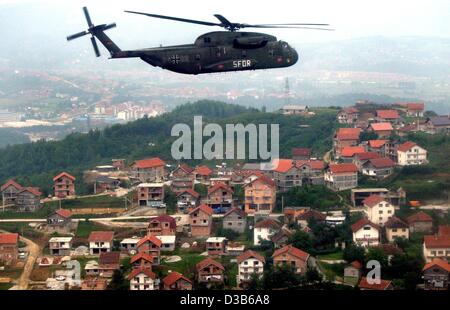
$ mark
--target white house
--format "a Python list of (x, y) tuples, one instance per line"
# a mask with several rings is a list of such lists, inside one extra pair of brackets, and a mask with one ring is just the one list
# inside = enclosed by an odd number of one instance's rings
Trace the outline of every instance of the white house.
[(164, 235), (162, 236), (156, 236), (160, 241), (161, 239), (161, 245), (160, 250), (163, 251), (173, 251), (175, 250), (176, 236), (174, 235)]
[(270, 240), (270, 237), (274, 234), (281, 229), (281, 224), (277, 221), (273, 219), (268, 218), (268, 219), (263, 220), (256, 223), (254, 229), (254, 245), (260, 245), (262, 240)]
[(380, 236), (381, 232), (379, 227), (365, 218), (362, 218), (351, 226), (353, 241), (357, 244), (364, 247), (375, 246), (379, 245), (380, 241)]
[(88, 240), (89, 244), (90, 254), (94, 255), (106, 252), (110, 252), (112, 249), (113, 244), (114, 232), (112, 231), (93, 231), (90, 235)]
[(137, 268), (139, 269), (135, 269), (129, 274), (128, 279), (130, 282), (130, 290), (158, 290), (159, 288), (158, 286), (159, 284), (155, 274), (150, 269), (142, 268)]
[(139, 237), (133, 237), (131, 238), (127, 238), (123, 239), (120, 243), (120, 249), (123, 251), (125, 251), (130, 254), (133, 255), (137, 253), (137, 244), (141, 238)]
[(238, 265), (238, 270), (237, 281), (238, 285), (246, 282), (250, 280), (253, 274), (255, 274), (261, 277), (264, 270), (265, 258), (259, 254), (251, 250), (248, 250), (236, 258)]
[(65, 256), (70, 255), (71, 248), (72, 246), (72, 237), (51, 237), (49, 241), (49, 249), (51, 254), (54, 255), (61, 256)]
[(402, 166), (415, 165), (419, 165), (428, 163), (427, 156), (427, 150), (426, 150), (415, 143), (410, 141), (408, 141), (398, 146), (397, 151), (397, 161), (398, 165)]
[(394, 206), (387, 201), (382, 197), (378, 195), (371, 195), (363, 201), (364, 208), (364, 212), (367, 216), (368, 220), (377, 225), (383, 225), (394, 215), (395, 211)]

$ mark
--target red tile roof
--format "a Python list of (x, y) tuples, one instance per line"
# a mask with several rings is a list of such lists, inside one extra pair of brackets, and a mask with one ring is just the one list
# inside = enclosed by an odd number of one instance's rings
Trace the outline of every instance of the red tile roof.
[(387, 228), (409, 228), (408, 224), (399, 218), (395, 216), (392, 216), (385, 224), (384, 226)]
[(262, 262), (263, 263), (265, 263), (265, 258), (261, 255), (251, 250), (247, 250), (236, 258), (238, 264), (250, 258), (254, 258)]
[(189, 188), (190, 189), (186, 189), (181, 192), (177, 195), (177, 197), (182, 195), (186, 193), (187, 193), (194, 197), (195, 198), (199, 198), (200, 196), (200, 194), (194, 190)]
[(146, 268), (137, 268), (139, 269), (134, 269), (128, 276), (128, 280), (130, 280), (142, 273), (143, 273), (149, 277), (150, 278), (154, 280), (156, 279), (156, 275), (150, 269)]
[(208, 257), (208, 258), (205, 259), (199, 262), (196, 266), (196, 270), (198, 271), (203, 269), (208, 266), (212, 265), (222, 270), (226, 270), (225, 269), (222, 264)]
[(358, 169), (356, 165), (352, 163), (344, 163), (342, 164), (330, 164), (329, 167), (330, 171), (334, 174), (345, 173), (353, 173), (358, 172)]
[(177, 272), (174, 271), (170, 273), (162, 280), (165, 286), (170, 286), (172, 285), (181, 279), (188, 282), (192, 284), (192, 281), (181, 274)]
[(406, 103), (407, 109), (411, 111), (423, 111), (425, 107), (425, 104), (423, 103)]
[(300, 259), (304, 261), (307, 261), (309, 256), (311, 256), (308, 253), (301, 250), (292, 246), (293, 245), (287, 245), (283, 247), (282, 248), (275, 250), (272, 256), (274, 258), (285, 253), (287, 253)]
[(224, 190), (232, 194), (233, 192), (232, 188), (225, 184), (226, 183), (218, 182), (213, 186), (208, 188), (208, 195), (209, 195), (220, 189)]
[(72, 216), (72, 212), (70, 210), (64, 209), (58, 209), (55, 213), (61, 216), (62, 217), (66, 218), (70, 218)]
[(276, 161), (277, 167), (273, 169), (273, 171), (281, 173), (285, 173), (290, 170), (293, 166), (293, 160), (289, 159), (278, 159), (277, 163)]
[(1, 186), (0, 191), (2, 191), (9, 187), (9, 186), (13, 186), (14, 187), (19, 191), (23, 189), (23, 187), (12, 179), (11, 179), (6, 182), (6, 183)]
[(426, 213), (422, 211), (420, 211), (416, 213), (407, 217), (406, 221), (410, 224), (412, 224), (416, 222), (432, 222), (433, 220), (431, 216), (430, 216)]
[(119, 264), (120, 262), (120, 252), (114, 251), (110, 252), (106, 252), (100, 253), (99, 260), (99, 264), (103, 265), (105, 264), (109, 265), (114, 264)]
[(114, 231), (92, 231), (89, 236), (88, 241), (91, 242), (110, 242), (113, 240), (114, 236)]
[(132, 165), (136, 168), (145, 169), (158, 167), (163, 166), (165, 166), (165, 162), (159, 158), (157, 157), (153, 158), (152, 158), (140, 160), (135, 161), (134, 165)]
[(398, 119), (399, 117), (398, 111), (396, 110), (377, 110), (377, 115), (379, 118), (388, 119)]
[(137, 244), (137, 247), (139, 247), (143, 244), (147, 242), (149, 242), (157, 246), (157, 247), (161, 247), (162, 243), (162, 241), (155, 236), (149, 236), (147, 235), (139, 240)]
[(391, 123), (386, 123), (380, 122), (382, 123), (371, 123), (370, 125), (374, 132), (375, 131), (392, 131), (393, 129)]
[(144, 252), (140, 252), (131, 257), (130, 263), (132, 264), (142, 259), (148, 262), (153, 263), (153, 256), (149, 254)]
[(181, 169), (182, 170), (188, 174), (190, 174), (193, 170), (194, 172), (194, 168), (193, 168), (188, 165), (184, 163), (182, 163), (178, 165), (177, 169)]
[(195, 173), (204, 176), (208, 176), (212, 174), (213, 172), (208, 166), (202, 165), (201, 166), (197, 166), (194, 170)]
[(438, 230), (438, 235), (442, 236), (446, 235), (450, 235), (450, 225), (439, 225)]
[(353, 232), (357, 232), (359, 230), (363, 227), (367, 225), (369, 225), (378, 230), (380, 230), (379, 226), (371, 222), (366, 218), (362, 218), (352, 225), (351, 224), (351, 229)]
[(211, 216), (213, 213), (213, 209), (208, 206), (204, 204), (201, 205), (194, 209), (190, 212), (189, 211), (189, 215), (197, 211), (201, 211)]
[(382, 197), (378, 195), (370, 195), (370, 196), (366, 198), (363, 200), (363, 204), (369, 207), (372, 207), (386, 200)]
[(359, 140), (361, 129), (359, 128), (339, 128), (336, 134), (336, 138), (339, 140)]
[(161, 223), (164, 222), (168, 222), (171, 229), (176, 229), (176, 222), (174, 218), (169, 215), (163, 214), (149, 220), (149, 223), (156, 221)]
[(41, 196), (42, 194), (39, 188), (35, 187), (27, 187), (23, 188), (20, 192), (28, 191), (29, 192), (36, 196)]
[(66, 172), (61, 172), (61, 173), (54, 177), (53, 180), (54, 181), (55, 181), (62, 177), (66, 177), (73, 181), (75, 181), (76, 178), (70, 174)]
[(363, 277), (362, 277), (358, 285), (360, 289), (361, 287), (362, 289), (381, 290), (385, 290), (389, 288), (392, 284), (391, 285), (391, 281), (380, 279), (380, 283), (378, 284), (370, 284), (367, 282), (367, 278)]
[(356, 261), (351, 262), (351, 266), (357, 269), (361, 269), (363, 266), (359, 261), (355, 260)]
[(242, 209), (235, 207), (231, 209), (223, 215), (223, 219), (224, 218), (229, 215), (236, 212), (237, 213), (241, 216), (244, 217), (246, 216), (246, 214)]
[(365, 148), (362, 146), (345, 146), (347, 147), (343, 147), (341, 151), (341, 156), (346, 157), (352, 157), (356, 154), (364, 153), (365, 152)]
[(276, 185), (274, 181), (268, 177), (264, 175), (259, 175), (258, 177), (251, 182), (245, 185), (244, 186), (244, 187), (250, 185), (248, 184), (253, 184), (255, 182), (262, 182), (272, 187), (275, 187)]
[(322, 170), (325, 168), (325, 164), (324, 161), (318, 160), (297, 160), (295, 163), (296, 167), (299, 168), (300, 168), (305, 165), (309, 166), (311, 169), (316, 170)]
[(292, 156), (308, 156), (308, 158), (311, 154), (311, 148), (301, 148), (295, 147), (297, 148), (292, 148)]
[(434, 267), (437, 266), (447, 271), (448, 272), (450, 272), (450, 264), (446, 261), (442, 259), (436, 258), (435, 257), (432, 262), (428, 263), (423, 267), (422, 271), (424, 271)]
[(19, 239), (19, 234), (17, 233), (2, 233), (4, 234), (0, 234), (0, 244), (17, 244)]
[(357, 154), (354, 156), (360, 161), (362, 161), (376, 158), (380, 158), (380, 155), (378, 153), (372, 152), (365, 152)]
[(276, 220), (269, 218), (262, 220), (257, 222), (254, 227), (257, 228), (265, 228), (280, 229), (282, 225)]
[(424, 238), (424, 243), (427, 249), (428, 248), (450, 248), (450, 235), (437, 236), (433, 235), (425, 235)]
[(352, 114), (357, 113), (360, 111), (357, 108), (353, 107), (347, 107), (343, 109), (343, 111), (349, 114)]
[(394, 161), (387, 157), (383, 157), (385, 158), (374, 158), (369, 160), (370, 163), (376, 168), (386, 168), (395, 167), (395, 165), (396, 165)]
[(369, 140), (369, 146), (372, 148), (380, 148), (385, 145), (388, 141), (389, 140), (383, 140), (379, 139), (381, 140)]
[(403, 152), (409, 151), (412, 148), (417, 145), (416, 143), (409, 141), (406, 142), (398, 146), (397, 150)]
[(326, 217), (324, 214), (316, 210), (311, 209), (297, 216), (297, 220), (308, 220), (312, 218), (313, 218), (319, 221), (325, 221)]

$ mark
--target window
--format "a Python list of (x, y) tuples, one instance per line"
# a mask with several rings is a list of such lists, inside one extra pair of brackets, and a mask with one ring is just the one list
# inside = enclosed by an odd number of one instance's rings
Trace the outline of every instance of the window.
[(201, 58), (200, 54), (196, 54), (195, 58), (196, 60), (200, 60)]
[(204, 43), (211, 43), (211, 38), (209, 37), (204, 37)]

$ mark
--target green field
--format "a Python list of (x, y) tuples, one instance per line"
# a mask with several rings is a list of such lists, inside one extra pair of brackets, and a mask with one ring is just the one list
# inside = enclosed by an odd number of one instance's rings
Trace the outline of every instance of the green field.
[(76, 236), (82, 238), (87, 238), (90, 234), (93, 231), (104, 230), (104, 226), (90, 221), (80, 221), (78, 224), (77, 230), (76, 232)]

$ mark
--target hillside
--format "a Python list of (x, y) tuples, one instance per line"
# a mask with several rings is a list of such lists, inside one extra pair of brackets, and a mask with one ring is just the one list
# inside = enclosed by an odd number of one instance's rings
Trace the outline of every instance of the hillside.
[[(54, 175), (63, 170), (67, 170), (77, 177), (79, 194), (88, 191), (81, 182), (83, 169), (91, 168), (96, 165), (110, 163), (111, 158), (125, 158), (130, 162), (136, 159), (152, 156), (158, 156), (172, 163), (170, 152), (172, 142), (177, 138), (170, 136), (172, 126), (177, 123), (185, 123), (191, 126), (195, 115), (203, 115), (203, 122), (214, 122), (222, 125), (239, 123), (270, 124), (275, 123), (280, 124), (280, 148), (281, 156), (290, 156), (291, 148), (295, 146), (306, 147), (312, 147), (314, 152), (318, 157), (331, 147), (331, 138), (335, 125), (326, 126), (322, 124), (333, 124), (337, 111), (332, 109), (322, 109), (315, 117), (285, 116), (274, 113), (265, 113), (251, 108), (211, 101), (200, 101), (183, 105), (166, 114), (153, 118), (145, 118), (123, 125), (115, 125), (104, 130), (91, 131), (87, 134), (74, 133), (60, 141), (50, 142), (42, 141), (20, 145), (10, 146), (0, 150), (0, 182), (5, 182), (8, 178), (15, 177), (25, 185), (37, 184), (48, 194), (51, 190), (51, 180)], [(191, 161), (191, 165), (199, 162)]]

